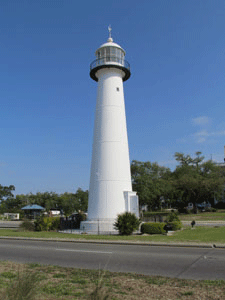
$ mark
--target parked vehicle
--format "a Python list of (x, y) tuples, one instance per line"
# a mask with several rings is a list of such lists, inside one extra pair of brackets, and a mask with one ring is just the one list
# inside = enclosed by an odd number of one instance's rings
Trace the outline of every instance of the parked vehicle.
[(196, 205), (198, 209), (202, 210), (200, 211), (205, 211), (206, 209), (211, 208), (211, 204), (208, 202), (204, 202)]

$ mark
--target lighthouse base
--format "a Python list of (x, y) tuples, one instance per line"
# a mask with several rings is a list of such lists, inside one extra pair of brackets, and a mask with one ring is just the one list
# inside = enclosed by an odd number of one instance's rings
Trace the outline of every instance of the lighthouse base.
[(106, 235), (111, 234), (118, 234), (118, 229), (117, 231), (114, 227), (114, 223), (116, 222), (116, 219), (95, 219), (97, 220), (92, 220), (82, 221), (80, 224), (80, 231), (84, 232), (82, 233), (95, 234), (102, 234)]

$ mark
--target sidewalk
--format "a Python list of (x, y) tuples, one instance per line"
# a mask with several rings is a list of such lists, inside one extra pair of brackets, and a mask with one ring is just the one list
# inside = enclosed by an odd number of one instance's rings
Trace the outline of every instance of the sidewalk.
[(210, 243), (196, 243), (188, 242), (182, 243), (172, 242), (168, 243), (164, 242), (159, 242), (137, 241), (125, 241), (117, 240), (119, 241), (109, 240), (93, 240), (79, 239), (57, 238), (38, 238), (18, 237), (14, 237), (0, 236), (0, 241), (1, 239), (12, 240), (23, 240), (38, 241), (59, 242), (87, 243), (104, 244), (111, 244), (126, 245), (130, 245), (151, 246), (156, 246), (177, 247), (184, 247), (205, 248), (216, 248), (225, 249), (225, 244), (221, 244), (217, 243), (214, 244)]
[[(225, 226), (225, 221), (194, 221), (196, 222), (195, 225), (196, 226), (207, 226), (214, 227), (214, 226), (218, 227)], [(181, 221), (184, 226), (191, 226), (191, 221)]]

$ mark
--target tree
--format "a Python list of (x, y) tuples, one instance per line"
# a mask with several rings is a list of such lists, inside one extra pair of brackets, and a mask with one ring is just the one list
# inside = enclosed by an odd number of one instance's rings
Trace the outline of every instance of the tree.
[(78, 210), (81, 211), (86, 212), (88, 207), (88, 190), (84, 191), (80, 188), (77, 189), (79, 190), (77, 190), (75, 195), (78, 202)]
[(62, 210), (66, 216), (68, 216), (73, 213), (75, 212), (84, 211), (84, 213), (87, 209), (88, 203), (88, 191), (84, 191), (80, 188), (79, 187), (75, 194), (71, 193), (65, 193), (60, 195), (60, 201), (59, 206)]
[(224, 182), (225, 184), (224, 175), (222, 169), (213, 162), (211, 160), (204, 162), (204, 156), (201, 156), (201, 152), (196, 152), (196, 157), (193, 158), (189, 155), (185, 155), (182, 153), (175, 153), (175, 157), (179, 164), (176, 168), (173, 173), (173, 183), (175, 188), (179, 194), (179, 199), (185, 206), (188, 202), (192, 202), (196, 207), (196, 204), (204, 201), (208, 201), (213, 203), (215, 195), (221, 195), (224, 188)]
[(43, 193), (39, 192), (35, 194), (30, 193), (25, 195), (24, 194), (18, 195), (14, 198), (11, 190), (16, 189), (12, 186), (8, 187), (0, 187), (0, 200), (2, 200), (1, 211), (8, 211), (13, 212), (14, 210), (18, 211), (20, 209), (24, 206), (28, 205), (37, 204), (45, 208), (47, 212), (52, 208), (55, 208), (63, 211), (66, 216), (68, 216), (73, 213), (81, 211), (86, 212), (88, 204), (88, 191), (84, 191), (80, 188), (74, 193), (70, 193), (58, 194), (54, 192), (45, 192)]
[(15, 199), (14, 200), (14, 196), (12, 192), (13, 190), (14, 192), (15, 188), (13, 185), (8, 186), (4, 186), (0, 185), (0, 211), (1, 213), (8, 212), (11, 207), (8, 203), (12, 203)]
[(166, 199), (172, 194), (172, 186), (170, 181), (171, 173), (170, 169), (165, 167), (160, 166), (156, 163), (146, 162), (142, 162), (134, 160), (131, 164), (131, 169), (132, 181), (133, 189), (138, 193), (140, 205), (148, 205), (148, 207), (152, 209), (156, 207), (160, 207), (161, 203), (160, 202), (160, 198), (163, 197)]
[(13, 190), (14, 192), (15, 188), (13, 185), (8, 186), (4, 186), (0, 185), (0, 201), (4, 201), (10, 198), (13, 198), (14, 196), (12, 192)]
[(69, 193), (65, 193), (60, 195), (60, 199), (59, 206), (65, 215), (65, 216), (69, 216), (70, 215), (76, 211), (78, 210), (77, 200), (75, 194)]

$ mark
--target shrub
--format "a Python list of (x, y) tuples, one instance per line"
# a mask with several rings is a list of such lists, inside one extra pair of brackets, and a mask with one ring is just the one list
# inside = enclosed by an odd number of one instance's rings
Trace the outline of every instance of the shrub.
[(199, 213), (199, 209), (196, 207), (195, 207), (191, 210), (191, 214), (198, 214)]
[(36, 227), (36, 231), (45, 231), (56, 230), (60, 229), (60, 217), (52, 217), (42, 216), (36, 220), (35, 223)]
[(35, 223), (35, 230), (38, 231), (48, 231), (50, 230), (52, 225), (52, 221), (50, 217), (46, 217), (42, 216), (38, 218), (37, 218), (34, 223)]
[(215, 208), (209, 207), (204, 210), (207, 212), (217, 212), (217, 209)]
[(125, 212), (125, 213), (118, 215), (116, 222), (114, 224), (114, 228), (118, 230), (120, 235), (130, 235), (134, 232), (132, 231), (138, 230), (140, 223), (139, 219), (137, 218), (135, 214), (129, 212)]
[(161, 211), (157, 212), (143, 212), (143, 217), (152, 217), (153, 216), (154, 218), (155, 215), (160, 216), (166, 216), (170, 213), (168, 212), (164, 212)]
[(166, 224), (171, 226), (171, 230), (174, 231), (179, 230), (182, 228), (182, 224), (181, 221), (172, 221), (174, 222), (169, 222)]
[(153, 222), (155, 223), (143, 223), (141, 226), (141, 233), (144, 234), (144, 233), (149, 234), (161, 234), (165, 233), (164, 227), (165, 225), (165, 223), (157, 222)]
[(178, 212), (181, 214), (191, 214), (191, 210), (186, 208), (187, 207), (183, 208), (178, 208)]
[(35, 231), (35, 225), (32, 221), (26, 220), (25, 220), (20, 224), (19, 229), (21, 231)]
[(182, 224), (177, 213), (173, 212), (169, 214), (166, 221), (167, 225), (171, 228), (172, 231), (180, 230), (182, 228)]
[(50, 218), (51, 222), (50, 230), (59, 230), (60, 228), (60, 217), (50, 217), (49, 220)]
[(166, 222), (169, 222), (180, 221), (178, 214), (175, 212), (171, 212), (168, 216)]

